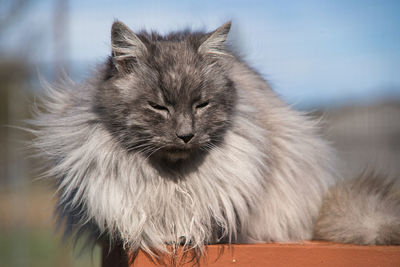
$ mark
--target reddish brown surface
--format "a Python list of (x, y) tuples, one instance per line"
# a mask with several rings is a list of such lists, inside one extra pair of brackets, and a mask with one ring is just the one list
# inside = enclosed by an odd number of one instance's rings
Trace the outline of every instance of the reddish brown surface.
[[(308, 242), (299, 244), (267, 244), (233, 245), (229, 249), (226, 245), (224, 251), (220, 256), (221, 245), (214, 245), (208, 246), (207, 257), (200, 260), (200, 266), (217, 267), (231, 266), (240, 267), (264, 267), (271, 266), (275, 267), (292, 266), (300, 267), (305, 266), (327, 266), (338, 267), (347, 266), (355, 267), (359, 266), (366, 267), (370, 266), (377, 267), (387, 267), (400, 266), (400, 246), (361, 246), (337, 244), (320, 242)], [(161, 266), (151, 262), (141, 251), (132, 266), (140, 267)], [(187, 267), (193, 266), (193, 263), (181, 265)]]

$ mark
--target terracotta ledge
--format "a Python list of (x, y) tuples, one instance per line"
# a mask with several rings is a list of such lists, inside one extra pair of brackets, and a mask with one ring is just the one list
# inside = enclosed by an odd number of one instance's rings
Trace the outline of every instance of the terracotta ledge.
[[(272, 244), (235, 244), (230, 247), (221, 245), (209, 245), (207, 251), (207, 256), (200, 260), (200, 267), (219, 267), (230, 266), (241, 267), (294, 266), (298, 267), (309, 266), (355, 267), (360, 266), (364, 267), (373, 266), (387, 267), (400, 266), (400, 246), (362, 246), (320, 242), (303, 242), (305, 243), (291, 244), (274, 243)], [(161, 266), (154, 263), (143, 253), (140, 251), (135, 261), (130, 267), (148, 267)], [(186, 267), (193, 266), (193, 263), (180, 265)], [(223, 247), (223, 253), (220, 252)]]

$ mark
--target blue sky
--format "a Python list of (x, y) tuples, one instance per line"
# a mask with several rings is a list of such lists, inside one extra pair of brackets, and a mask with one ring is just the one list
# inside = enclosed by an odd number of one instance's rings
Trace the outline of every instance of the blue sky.
[[(135, 30), (146, 29), (155, 29), (162, 33), (185, 28), (212, 30), (228, 20), (232, 20), (231, 42), (240, 50), (246, 60), (262, 74), (273, 86), (276, 91), (289, 103), (301, 106), (313, 106), (330, 105), (352, 101), (367, 101), (384, 98), (400, 98), (400, 1), (380, 0), (351, 0), (261, 1), (249, 0), (195, 1), (191, 0), (173, 1), (89, 1), (69, 0), (69, 31), (66, 33), (70, 40), (67, 53), (71, 61), (81, 66), (79, 70), (89, 68), (105, 59), (110, 50), (109, 33), (113, 19), (120, 19)], [(36, 1), (16, 26), (8, 31), (8, 38), (0, 38), (0, 49), (12, 51), (16, 44), (34, 32), (40, 32), (41, 44), (29, 57), (35, 63), (52, 62), (52, 12), (55, 1)]]

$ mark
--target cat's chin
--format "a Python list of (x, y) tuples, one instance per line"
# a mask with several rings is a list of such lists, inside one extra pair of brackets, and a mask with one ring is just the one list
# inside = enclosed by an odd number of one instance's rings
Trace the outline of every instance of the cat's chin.
[(157, 157), (160, 158), (165, 161), (174, 162), (190, 159), (194, 154), (198, 154), (195, 152), (197, 151), (197, 147), (192, 145), (187, 145), (189, 146), (181, 147), (174, 147), (176, 146), (160, 149), (157, 154)]
[(188, 159), (191, 156), (192, 152), (191, 150), (187, 149), (174, 149), (172, 150), (167, 150), (163, 152), (163, 155), (165, 159), (172, 162), (176, 162), (176, 161)]

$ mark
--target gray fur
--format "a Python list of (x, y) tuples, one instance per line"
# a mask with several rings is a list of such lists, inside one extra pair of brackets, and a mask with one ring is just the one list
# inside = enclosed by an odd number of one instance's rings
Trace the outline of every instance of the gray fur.
[[(115, 22), (112, 29), (112, 57), (89, 81), (83, 84), (66, 84), (58, 88), (49, 88), (43, 99), (44, 109), (38, 113), (36, 121), (37, 137), (34, 144), (48, 161), (47, 175), (57, 178), (60, 215), (74, 224), (68, 226), (72, 231), (85, 230), (85, 225), (96, 226), (95, 235), (105, 234), (112, 240), (119, 240), (130, 250), (142, 249), (150, 253), (156, 250), (167, 252), (166, 244), (184, 244), (201, 250), (205, 244), (228, 242), (298, 241), (312, 238), (314, 223), (318, 215), (324, 194), (336, 180), (334, 156), (328, 144), (319, 136), (317, 123), (301, 113), (294, 111), (278, 98), (265, 81), (224, 45), (231, 24), (226, 24), (211, 34), (180, 32), (164, 36), (142, 32), (136, 35), (120, 22)], [(189, 141), (183, 140), (182, 135), (193, 135)]]
[(367, 245), (378, 245), (393, 244), (400, 245), (400, 183), (396, 180), (380, 177), (371, 172), (365, 172), (355, 179), (340, 183), (331, 189), (324, 199), (320, 214), (316, 222), (314, 235), (315, 239), (321, 239), (335, 242), (360, 244)]

